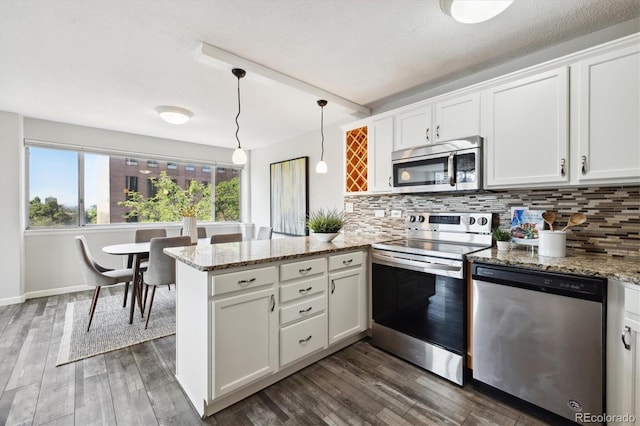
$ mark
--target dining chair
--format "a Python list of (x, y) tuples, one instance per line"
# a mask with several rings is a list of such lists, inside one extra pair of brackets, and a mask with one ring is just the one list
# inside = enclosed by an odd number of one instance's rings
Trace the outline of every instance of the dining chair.
[(216, 234), (212, 235), (210, 240), (211, 244), (231, 242), (241, 242), (242, 240), (242, 233), (230, 233), (228, 234)]
[(87, 332), (89, 331), (96, 307), (101, 287), (113, 285), (123, 282), (128, 282), (134, 280), (132, 268), (116, 269), (105, 268), (97, 263), (94, 259), (91, 253), (85, 238), (82, 234), (75, 237), (77, 252), (80, 259), (81, 273), (85, 284), (95, 287), (89, 313), (90, 316), (87, 328)]
[[(204, 227), (197, 227), (197, 237), (198, 239), (207, 237), (206, 232), (206, 228)], [(180, 230), (180, 234), (182, 237), (183, 233), (183, 228), (181, 228)]]
[[(161, 237), (166, 237), (166, 229), (160, 228), (152, 228), (148, 229), (136, 229), (134, 237), (134, 243), (149, 242), (152, 238)], [(129, 283), (128, 281), (125, 283), (125, 287), (123, 301), (123, 307), (126, 307), (127, 299), (128, 297)], [(147, 267), (146, 262), (142, 262), (149, 257), (145, 255), (139, 255), (139, 260), (141, 260), (140, 269)], [(133, 255), (130, 255), (128, 260), (127, 267), (132, 267)]]
[(258, 230), (258, 232), (256, 238), (258, 240), (272, 239), (272, 227), (261, 226)]
[(181, 236), (177, 237), (153, 238), (150, 242), (150, 247), (148, 267), (142, 274), (141, 282), (145, 285), (145, 300), (143, 304), (146, 308), (146, 300), (149, 287), (153, 287), (145, 325), (147, 329), (151, 313), (156, 287), (160, 285), (167, 285), (175, 283), (175, 267), (176, 261), (164, 253), (165, 248), (172, 247), (191, 246), (191, 241), (189, 236)]

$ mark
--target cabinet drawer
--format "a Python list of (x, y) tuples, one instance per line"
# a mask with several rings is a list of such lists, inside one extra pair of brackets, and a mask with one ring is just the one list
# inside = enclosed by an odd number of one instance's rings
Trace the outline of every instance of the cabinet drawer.
[(629, 312), (636, 315), (640, 316), (640, 290), (636, 290), (628, 288), (625, 288), (625, 294), (624, 299), (625, 311)]
[(326, 308), (326, 296), (324, 292), (318, 296), (296, 303), (290, 306), (286, 307), (280, 309), (280, 324), (285, 325), (296, 320), (317, 314), (317, 313), (324, 312)]
[(314, 278), (293, 284), (283, 285), (280, 288), (280, 303), (287, 302), (302, 297), (319, 293), (326, 290), (327, 280), (325, 276), (321, 275)]
[(281, 265), (280, 268), (280, 275), (281, 281), (285, 281), (304, 277), (326, 272), (326, 262), (325, 258), (318, 258), (316, 259), (307, 260)]
[(274, 283), (277, 281), (277, 271), (275, 265), (274, 267), (260, 268), (213, 276), (211, 284), (211, 295), (217, 295), (257, 287)]
[(334, 270), (347, 267), (356, 266), (362, 264), (363, 260), (363, 252), (359, 251), (357, 252), (351, 252), (349, 253), (331, 256), (329, 258), (329, 270), (333, 271)]
[(280, 365), (284, 365), (296, 360), (313, 352), (327, 346), (327, 321), (326, 314), (314, 317), (292, 325), (284, 327), (280, 330)]

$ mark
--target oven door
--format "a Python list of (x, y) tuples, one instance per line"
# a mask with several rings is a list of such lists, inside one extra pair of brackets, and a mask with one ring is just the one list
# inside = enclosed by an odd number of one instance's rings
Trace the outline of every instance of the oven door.
[(393, 192), (398, 193), (423, 192), (437, 192), (467, 190), (477, 190), (481, 188), (481, 175), (480, 170), (481, 158), (480, 149), (472, 148), (463, 150), (396, 160), (392, 161), (393, 173)]

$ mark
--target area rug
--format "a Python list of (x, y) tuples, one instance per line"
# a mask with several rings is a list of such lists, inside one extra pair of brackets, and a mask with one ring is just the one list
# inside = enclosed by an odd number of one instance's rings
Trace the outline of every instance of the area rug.
[(89, 318), (89, 308), (91, 300), (86, 300), (68, 303), (66, 312), (64, 328), (60, 349), (56, 365), (58, 366), (165, 336), (175, 334), (175, 288), (170, 290), (165, 286), (157, 288), (148, 329), (145, 329), (146, 316), (142, 318), (139, 310), (136, 306), (133, 324), (129, 324), (130, 307), (122, 308), (123, 295), (99, 297), (90, 332), (86, 331)]

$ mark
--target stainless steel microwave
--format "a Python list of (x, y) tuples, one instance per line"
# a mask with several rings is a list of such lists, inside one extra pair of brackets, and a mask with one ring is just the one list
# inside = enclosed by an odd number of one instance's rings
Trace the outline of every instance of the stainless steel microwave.
[(393, 188), (393, 193), (473, 191), (482, 189), (482, 139), (479, 135), (436, 143), (392, 152)]

